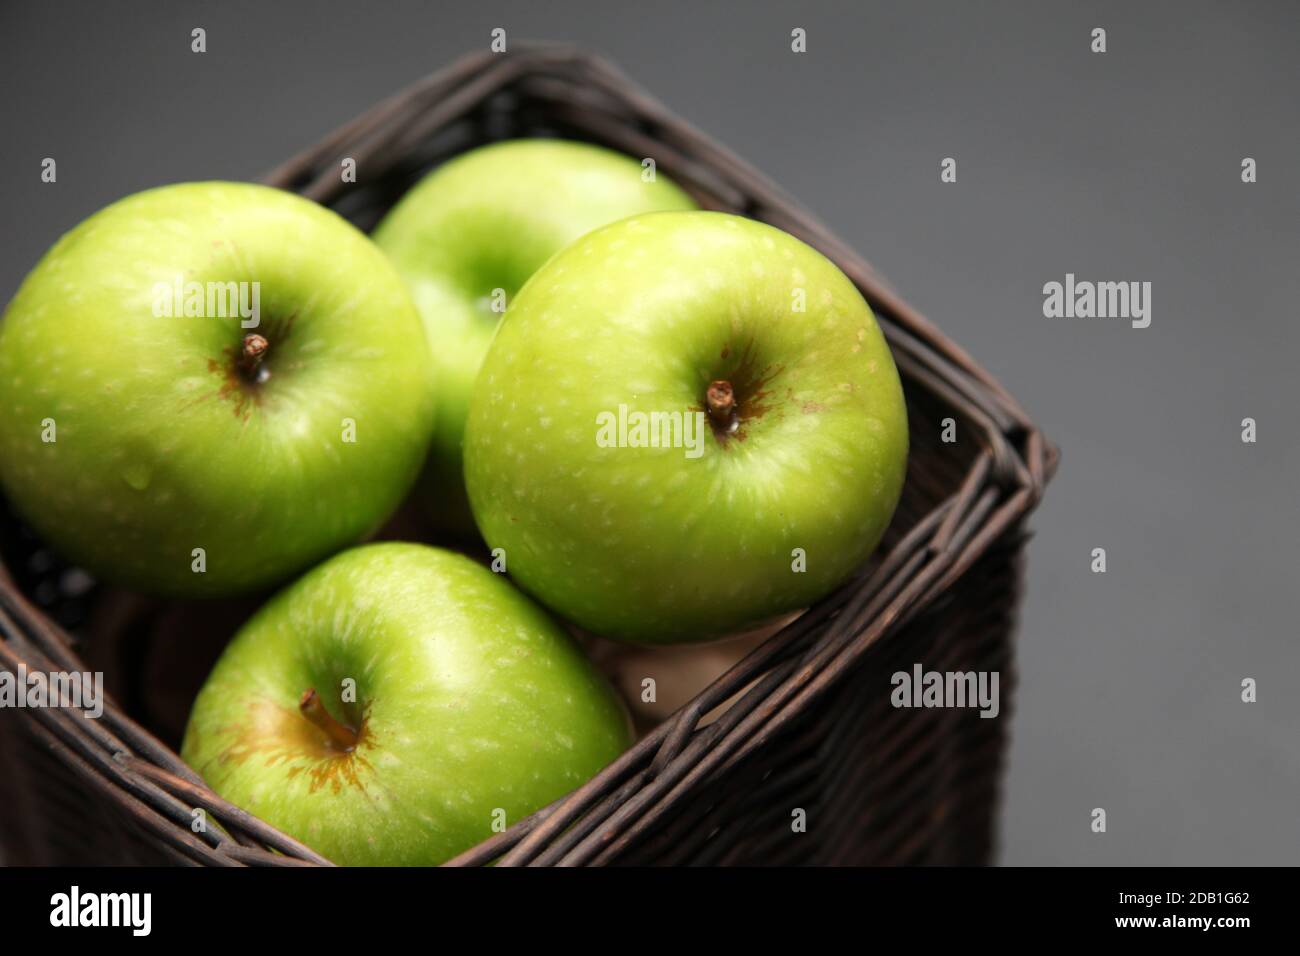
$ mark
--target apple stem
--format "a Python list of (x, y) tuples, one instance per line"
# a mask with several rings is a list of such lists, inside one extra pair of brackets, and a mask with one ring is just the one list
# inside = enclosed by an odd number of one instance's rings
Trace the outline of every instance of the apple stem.
[(251, 375), (257, 371), (263, 360), (269, 348), (269, 341), (262, 335), (255, 333), (249, 333), (243, 339), (239, 361), (240, 366), (246, 373)]
[(305, 718), (323, 731), (337, 745), (345, 751), (350, 752), (357, 746), (359, 734), (333, 717), (323, 705), (315, 688), (308, 688), (300, 698), (299, 709)]
[(724, 428), (729, 427), (735, 407), (735, 400), (734, 391), (730, 382), (725, 380), (716, 380), (710, 384), (706, 393), (706, 403), (709, 416), (716, 425)]

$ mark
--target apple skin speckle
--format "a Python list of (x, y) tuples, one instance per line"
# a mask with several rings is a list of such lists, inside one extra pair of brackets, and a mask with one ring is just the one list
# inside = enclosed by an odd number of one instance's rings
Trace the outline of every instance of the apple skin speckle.
[[(807, 605), (838, 585), (868, 558), (886, 529), (901, 493), (908, 456), (907, 416), (901, 385), (887, 344), (859, 291), (830, 261), (794, 238), (764, 224), (712, 212), (662, 212), (636, 217), (590, 233), (550, 260), (516, 297), (488, 352), (473, 392), (465, 435), (465, 476), (476, 521), (488, 543), (509, 553), (511, 576), (542, 602), (587, 629), (616, 639), (649, 644), (708, 640)], [(684, 415), (703, 410), (706, 390), (717, 379), (734, 386), (739, 424), (733, 433), (704, 428), (701, 454), (688, 458), (683, 448), (597, 440), (598, 417), (626, 410)], [(792, 550), (808, 555), (806, 570), (792, 570)], [(806, 290), (806, 308), (796, 311), (793, 288)], [(635, 247), (635, 263), (607, 251)]]
[[(217, 793), (311, 845), (334, 862), (351, 865), (435, 865), (491, 836), (494, 810), (502, 808), (512, 823), (580, 785), (618, 756), (631, 742), (630, 720), (622, 703), (564, 631), (545, 612), (501, 577), (461, 555), (416, 544), (384, 543), (355, 548), (328, 560), (275, 597), (233, 638), (195, 702), (180, 752)], [(296, 710), (299, 696), (312, 687), (335, 718), (360, 725), (358, 744), (351, 753), (336, 749)], [(355, 681), (356, 703), (339, 700), (343, 679)]]
[[(431, 362), (418, 315), (396, 271), (366, 237), (332, 212), (284, 191), (241, 183), (189, 183), (140, 192), (105, 208), (62, 237), (27, 277), (0, 322), (0, 486), (26, 519), (63, 554), (104, 578), (157, 594), (204, 597), (271, 585), (370, 533), (392, 512), (416, 478), (433, 426), (433, 404), (426, 388)], [(245, 333), (238, 316), (158, 314), (156, 288), (180, 281), (239, 285), (260, 290), (260, 332), (271, 342), (263, 365), (273, 374), (256, 390), (237, 380), (231, 360)], [(345, 417), (358, 421), (359, 443), (342, 444), (338, 422)], [(206, 571), (194, 573), (190, 553), (195, 546), (208, 549)], [(57, 441), (42, 441), (42, 420), (57, 423)]]

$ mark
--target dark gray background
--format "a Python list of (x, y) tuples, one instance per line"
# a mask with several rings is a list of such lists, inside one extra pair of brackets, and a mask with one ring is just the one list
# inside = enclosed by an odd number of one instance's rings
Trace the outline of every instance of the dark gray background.
[[(1006, 383), (1065, 453), (1061, 471), (1035, 519), (1001, 857), (1005, 863), (1295, 863), (1300, 860), (1300, 713), (1296, 632), (1297, 436), (1294, 406), (1300, 288), (1300, 57), (1300, 5), (1293, 3), (714, 3), (528, 3), (4, 3), (0, 8), (0, 298), (7, 299), (43, 251), (80, 218), (125, 194), (169, 181), (255, 177), (383, 97), (468, 50), (486, 47), (493, 26), (514, 38), (571, 40), (607, 54), (681, 114), (768, 172), (878, 266), (916, 304)], [(1044, 319), (1041, 287), (1070, 271), (1085, 279), (1152, 281), (1153, 325), (1142, 331), (1116, 321)], [(794, 26), (808, 30), (808, 53), (792, 55), (788, 38)], [(1259, 444), (1239, 442), (1243, 416), (1259, 420)], [(1259, 679), (1259, 703), (1240, 703), (1241, 678)], [(208, 29), (208, 53), (189, 53), (191, 27)], [(1109, 573), (1089, 573), (1091, 548), (1107, 548)], [(58, 159), (57, 186), (38, 182), (44, 156)], [(958, 183), (940, 184), (939, 161), (957, 158)], [(1243, 156), (1258, 159), (1259, 183), (1239, 181)], [(1108, 29), (1108, 53), (1089, 52), (1092, 27)], [(1091, 834), (1089, 812), (1107, 808), (1109, 833)]]

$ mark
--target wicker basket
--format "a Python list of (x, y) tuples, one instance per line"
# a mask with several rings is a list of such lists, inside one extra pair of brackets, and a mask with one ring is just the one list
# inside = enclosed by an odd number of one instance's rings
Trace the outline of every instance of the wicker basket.
[[(378, 105), (271, 174), (267, 181), (333, 207), (364, 229), (370, 229), (413, 182), (446, 157), (499, 138), (550, 135), (593, 141), (655, 163), (706, 207), (740, 213), (778, 226), (823, 251), (853, 279), (876, 311), (903, 377), (913, 442), (908, 478), (895, 520), (875, 558), (848, 584), (767, 639), (585, 786), (460, 856), (454, 864), (761, 863), (973, 864), (989, 861), (1012, 687), (1012, 641), (1026, 516), (1039, 500), (1057, 454), (1008, 394), (961, 349), (899, 298), (864, 262), (748, 165), (673, 116), (603, 61), (569, 48), (534, 46), (506, 54), (473, 55)], [(100, 720), (54, 708), (0, 711), (0, 845), (9, 862), (64, 863), (178, 862), (219, 865), (327, 863), (316, 853), (214, 795), (147, 726), (138, 697), (120, 681)], [(0, 541), (8, 568), (0, 564), (0, 668), (81, 671), (85, 618), (105, 598), (54, 561), (1, 506)], [(896, 709), (890, 705), (890, 675), (919, 662), (931, 670), (1001, 672), (1001, 716), (982, 720), (974, 709)], [(129, 642), (104, 666), (113, 681), (141, 665)], [(340, 182), (339, 160), (356, 159), (360, 183)], [(219, 824), (197, 834), (190, 828), (196, 806)], [(957, 442), (940, 441), (946, 418), (956, 420)], [(806, 813), (806, 833), (790, 824), (798, 809)]]

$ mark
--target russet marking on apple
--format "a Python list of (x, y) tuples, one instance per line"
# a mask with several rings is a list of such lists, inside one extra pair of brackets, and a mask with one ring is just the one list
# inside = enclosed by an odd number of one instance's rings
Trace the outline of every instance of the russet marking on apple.
[[(324, 792), (338, 794), (349, 788), (362, 792), (366, 790), (374, 770), (366, 752), (376, 744), (376, 735), (363, 716), (356, 731), (333, 719), (315, 697), (309, 711), (303, 707), (310, 689), (295, 707), (281, 706), (265, 699), (258, 699), (249, 705), (247, 721), (224, 728), (218, 733), (226, 742), (214, 758), (222, 765), (234, 765), (257, 761), (269, 767), (285, 766), (286, 779), (292, 780), (304, 774), (308, 782), (308, 793)], [(339, 728), (332, 732), (322, 725), (330, 722)], [(207, 767), (196, 766), (201, 775), (211, 771)]]
[(330, 742), (342, 752), (351, 754), (356, 748), (360, 738), (360, 730), (343, 723), (331, 715), (321, 702), (319, 696), (314, 688), (308, 688), (299, 700), (299, 710), (306, 719), (323, 732)]

